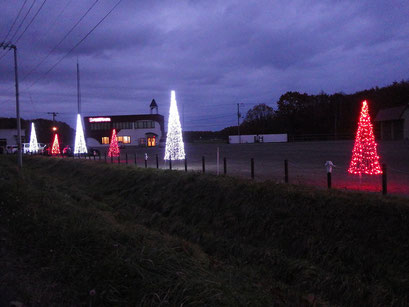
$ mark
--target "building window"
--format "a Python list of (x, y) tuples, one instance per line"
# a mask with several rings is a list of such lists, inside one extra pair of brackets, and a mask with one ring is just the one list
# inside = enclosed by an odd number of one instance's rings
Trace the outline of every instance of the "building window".
[(137, 129), (142, 129), (155, 128), (155, 122), (153, 121), (148, 121), (144, 120), (146, 121), (138, 121), (134, 122), (134, 128)]
[(139, 143), (138, 141), (139, 145), (146, 145), (146, 138), (139, 138)]
[(153, 137), (148, 137), (147, 140), (147, 145), (148, 147), (152, 147), (156, 146), (156, 140), (155, 136), (151, 136)]
[(110, 130), (110, 123), (108, 122), (103, 122), (99, 123), (91, 123), (90, 125), (90, 129), (93, 130)]
[(131, 122), (114, 122), (113, 124), (113, 128), (118, 129), (132, 129), (133, 127), (133, 123)]
[(109, 144), (109, 137), (102, 137), (102, 144)]
[(131, 143), (131, 139), (130, 136), (118, 136), (118, 142), (122, 142), (123, 144), (127, 144)]

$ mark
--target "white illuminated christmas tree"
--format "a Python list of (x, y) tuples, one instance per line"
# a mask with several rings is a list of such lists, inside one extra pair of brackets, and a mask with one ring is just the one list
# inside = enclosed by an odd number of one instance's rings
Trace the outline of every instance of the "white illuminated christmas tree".
[(83, 130), (81, 117), (80, 114), (77, 114), (76, 134), (75, 139), (75, 143), (74, 154), (82, 154), (87, 153), (87, 149), (85, 139)]
[(34, 123), (32, 121), (31, 130), (30, 139), (29, 148), (29, 152), (32, 153), (37, 153), (39, 149), (39, 148), (36, 135)]
[(175, 95), (175, 91), (171, 91), (171, 99), (169, 115), (168, 124), (168, 129), (167, 134), (165, 155), (164, 160), (181, 160), (185, 159), (184, 142), (183, 144), (182, 132), (176, 100)]

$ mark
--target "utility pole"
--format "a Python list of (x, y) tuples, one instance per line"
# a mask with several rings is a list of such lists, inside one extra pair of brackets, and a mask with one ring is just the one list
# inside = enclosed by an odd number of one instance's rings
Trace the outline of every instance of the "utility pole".
[(241, 118), (240, 109), (240, 103), (237, 103), (237, 112), (238, 126), (237, 124), (238, 130), (239, 144), (241, 144), (240, 128), (240, 116)]
[(80, 75), (79, 68), (78, 57), (77, 59), (77, 96), (78, 110), (78, 114), (81, 114), (81, 103), (80, 86)]
[(16, 100), (16, 107), (17, 127), (17, 131), (18, 139), (17, 143), (18, 147), (18, 166), (20, 170), (22, 167), (22, 152), (21, 131), (21, 122), (20, 118), (19, 97), (19, 91), (18, 76), (17, 55), (17, 46), (10, 43), (3, 42), (1, 43), (0, 44), (0, 48), (6, 49), (9, 48), (9, 50), (13, 49), (14, 53), (14, 60), (15, 78)]
[(47, 112), (47, 114), (51, 114), (53, 118), (53, 122), (55, 122), (55, 117), (60, 113), (56, 112)]

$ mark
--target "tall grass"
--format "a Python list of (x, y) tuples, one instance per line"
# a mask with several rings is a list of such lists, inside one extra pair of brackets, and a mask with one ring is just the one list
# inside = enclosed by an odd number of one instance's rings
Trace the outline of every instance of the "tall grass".
[[(285, 305), (315, 304), (391, 306), (403, 306), (408, 304), (409, 282), (409, 209), (407, 200), (373, 195), (322, 191), (298, 186), (253, 182), (227, 177), (109, 165), (87, 161), (33, 158), (28, 160), (22, 176), (18, 176), (8, 160), (1, 160), (4, 175), (11, 177), (1, 183), (2, 209), (5, 213), (0, 218), (13, 240), (8, 249), (22, 256), (37, 278), (46, 283), (55, 282), (67, 288), (53, 302), (62, 297), (70, 297), (75, 302), (86, 302), (157, 305), (161, 302), (173, 305), (271, 305), (276, 302)], [(44, 276), (36, 272), (44, 267), (52, 271)], [(96, 288), (97, 295), (90, 297), (89, 290)]]

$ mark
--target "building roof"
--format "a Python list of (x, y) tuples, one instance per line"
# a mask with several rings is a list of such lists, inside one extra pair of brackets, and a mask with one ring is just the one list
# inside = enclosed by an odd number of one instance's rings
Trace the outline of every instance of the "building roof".
[(157, 107), (157, 103), (156, 103), (155, 99), (153, 99), (150, 105), (151, 108)]
[(375, 121), (384, 121), (397, 120), (401, 119), (402, 116), (404, 112), (408, 107), (408, 105), (403, 105), (396, 107), (383, 109), (379, 110), (379, 111), (376, 116)]

